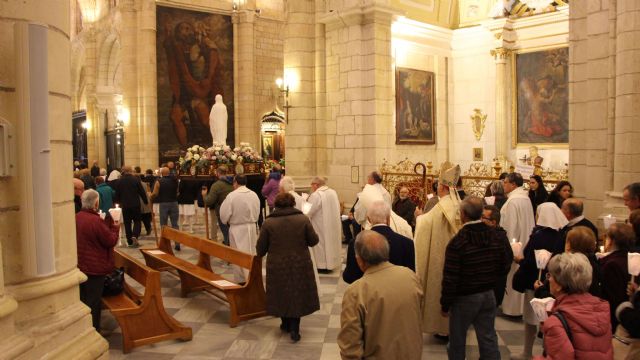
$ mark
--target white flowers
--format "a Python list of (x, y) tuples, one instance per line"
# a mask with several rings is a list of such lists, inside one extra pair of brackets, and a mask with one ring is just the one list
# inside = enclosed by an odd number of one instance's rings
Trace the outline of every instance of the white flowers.
[(194, 160), (198, 161), (200, 159), (200, 155), (198, 154), (194, 154), (193, 157)]

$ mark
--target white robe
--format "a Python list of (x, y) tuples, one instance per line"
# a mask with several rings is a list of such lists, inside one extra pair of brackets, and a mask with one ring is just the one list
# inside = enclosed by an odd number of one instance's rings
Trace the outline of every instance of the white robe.
[(318, 235), (320, 240), (318, 244), (313, 247), (313, 251), (318, 269), (332, 270), (341, 265), (340, 251), (341, 251), (341, 229), (340, 206), (338, 197), (336, 192), (326, 186), (322, 186), (309, 196), (308, 200), (312, 205), (308, 214), (314, 229)]
[(414, 240), (416, 259), (416, 273), (420, 279), (424, 295), (423, 312), (423, 333), (449, 334), (449, 318), (443, 317), (440, 312), (440, 300), (442, 288), (442, 282), (446, 248), (452, 237), (457, 233), (461, 226), (459, 210), (459, 199), (454, 193), (440, 198), (436, 206), (429, 212), (417, 217)]
[[(244, 186), (241, 186), (227, 195), (220, 208), (220, 218), (222, 223), (229, 224), (229, 234), (230, 246), (244, 252), (254, 255), (257, 254), (255, 248), (258, 236), (257, 223), (260, 211), (260, 203), (257, 194)], [(234, 266), (234, 270), (235, 280), (239, 282), (245, 281), (248, 274), (248, 270)]]
[(365, 227), (367, 222), (366, 217), (367, 208), (374, 202), (379, 201), (385, 201), (391, 208), (391, 197), (387, 190), (380, 184), (371, 185), (367, 184), (357, 196), (358, 200), (354, 208), (354, 217), (357, 223)]
[[(527, 192), (521, 187), (514, 190), (508, 194), (508, 198), (501, 210), (501, 217), (500, 226), (504, 228), (510, 241), (514, 239), (522, 244), (522, 249), (524, 249), (529, 239), (531, 233), (535, 225), (535, 221), (533, 213), (533, 208)], [(516, 316), (522, 315), (523, 309), (524, 294), (516, 291), (512, 287), (512, 282), (513, 276), (519, 265), (513, 263), (507, 278), (506, 293), (502, 305), (502, 312), (507, 315)], [(520, 254), (513, 254), (516, 256)]]
[(227, 132), (228, 117), (227, 108), (223, 101), (222, 96), (219, 94), (215, 96), (215, 103), (212, 107), (209, 118), (209, 122), (210, 130), (212, 137), (214, 143), (222, 144), (226, 144)]

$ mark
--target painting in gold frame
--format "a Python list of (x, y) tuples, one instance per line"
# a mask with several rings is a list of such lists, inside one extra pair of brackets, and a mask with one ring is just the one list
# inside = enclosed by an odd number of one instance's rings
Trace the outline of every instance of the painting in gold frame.
[(560, 47), (513, 54), (512, 58), (513, 100), (512, 127), (512, 147), (534, 145), (544, 148), (562, 148), (568, 146), (568, 47)]
[(397, 67), (396, 74), (396, 144), (419, 144), (428, 145), (435, 144), (435, 128), (436, 124), (435, 113), (435, 91), (434, 82), (435, 76), (434, 72)]

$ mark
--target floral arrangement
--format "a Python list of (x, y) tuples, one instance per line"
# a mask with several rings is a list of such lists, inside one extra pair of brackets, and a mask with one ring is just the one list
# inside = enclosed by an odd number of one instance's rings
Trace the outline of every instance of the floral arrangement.
[(195, 165), (196, 170), (200, 172), (209, 168), (211, 164), (234, 164), (239, 162), (246, 163), (257, 163), (262, 161), (262, 158), (255, 149), (252, 148), (249, 143), (243, 142), (238, 147), (232, 148), (226, 144), (214, 143), (210, 148), (206, 149), (198, 145), (195, 145), (187, 149), (184, 157), (179, 157), (179, 164), (181, 171), (188, 173), (191, 167)]
[(195, 165), (196, 169), (207, 168), (209, 167), (210, 162), (206, 155), (206, 149), (198, 145), (194, 145), (186, 150), (185, 156), (179, 158), (178, 162), (180, 167), (183, 172), (188, 172), (191, 166)]

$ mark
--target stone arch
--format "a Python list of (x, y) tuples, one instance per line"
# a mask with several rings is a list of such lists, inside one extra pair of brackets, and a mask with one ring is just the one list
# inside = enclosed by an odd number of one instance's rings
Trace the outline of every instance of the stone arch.
[(98, 78), (97, 85), (100, 87), (107, 87), (112, 88), (114, 92), (119, 91), (120, 81), (116, 75), (120, 73), (118, 71), (120, 64), (120, 50), (121, 48), (118, 34), (114, 33), (110, 33), (105, 39), (100, 47), (98, 67)]
[(79, 38), (76, 38), (71, 45), (71, 81), (72, 107), (73, 111), (82, 109), (86, 107), (86, 103), (83, 99), (85, 98), (84, 94), (85, 86), (85, 48)]

